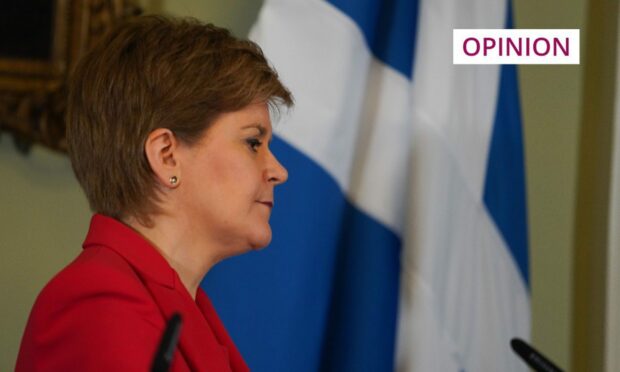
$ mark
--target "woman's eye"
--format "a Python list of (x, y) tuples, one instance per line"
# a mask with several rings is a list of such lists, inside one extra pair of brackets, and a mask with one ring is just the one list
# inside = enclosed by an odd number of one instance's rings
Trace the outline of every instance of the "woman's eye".
[(256, 152), (259, 146), (260, 147), (262, 145), (262, 141), (259, 140), (255, 138), (251, 138), (246, 141), (251, 149), (252, 151)]

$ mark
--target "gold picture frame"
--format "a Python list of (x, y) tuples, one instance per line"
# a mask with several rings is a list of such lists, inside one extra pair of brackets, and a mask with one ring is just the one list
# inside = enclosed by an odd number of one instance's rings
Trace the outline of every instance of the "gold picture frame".
[(64, 118), (66, 103), (66, 85), (69, 73), (79, 58), (109, 27), (122, 18), (138, 14), (141, 10), (129, 0), (9, 0), (0, 3), (0, 12), (5, 19), (0, 18), (0, 131), (12, 133), (18, 149), (27, 153), (33, 144), (40, 144), (65, 153), (67, 149)]

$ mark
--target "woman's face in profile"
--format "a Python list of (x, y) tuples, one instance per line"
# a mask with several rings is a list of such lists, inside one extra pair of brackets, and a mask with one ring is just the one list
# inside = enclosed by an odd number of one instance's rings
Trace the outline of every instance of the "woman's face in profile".
[(285, 182), (288, 176), (286, 169), (280, 164), (270, 150), (269, 145), (272, 135), (272, 130), (267, 103), (259, 103), (250, 105), (238, 111), (220, 115), (197, 143), (183, 147), (184, 153), (178, 191), (181, 192), (181, 207), (186, 211), (192, 233), (201, 234), (208, 240), (223, 244), (231, 251), (221, 252), (225, 256), (239, 254), (250, 248), (260, 248), (268, 245), (271, 240), (271, 230), (269, 224), (269, 219), (274, 203), (274, 187), (279, 184)]

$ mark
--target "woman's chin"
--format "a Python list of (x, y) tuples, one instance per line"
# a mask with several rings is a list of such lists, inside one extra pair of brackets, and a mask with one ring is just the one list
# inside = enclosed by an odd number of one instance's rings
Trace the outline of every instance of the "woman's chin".
[(251, 250), (259, 250), (265, 247), (270, 244), (272, 237), (272, 233), (269, 227), (266, 229), (262, 229), (262, 231), (256, 231), (250, 239), (250, 244)]

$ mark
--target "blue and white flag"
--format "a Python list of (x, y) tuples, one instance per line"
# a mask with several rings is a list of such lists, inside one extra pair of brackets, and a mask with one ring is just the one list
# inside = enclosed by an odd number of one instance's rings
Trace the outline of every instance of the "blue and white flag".
[(527, 337), (529, 322), (525, 209), (522, 149), (515, 75), (495, 67), (452, 66), (451, 39), (453, 25), (503, 27), (507, 12), (506, 3), (489, 1), (399, 0), (266, 0), (252, 34), (295, 97), (296, 106), (276, 128), (272, 150), (289, 171), (289, 181), (276, 189), (276, 206), (271, 219), (274, 239), (267, 249), (225, 261), (212, 270), (203, 284), (252, 371), (388, 371), (511, 370), (514, 366), (509, 347), (510, 337)]
[(407, 226), (406, 247), (403, 252), (401, 304), (399, 321), (398, 364), (402, 371), (504, 371), (527, 370), (510, 350), (509, 341), (514, 337), (528, 339), (530, 326), (529, 285), (525, 187), (521, 123), (515, 66), (456, 66), (452, 64), (452, 30), (458, 28), (504, 28), (510, 26), (510, 10), (508, 1), (484, 0), (421, 0), (413, 91), (413, 153), (410, 218)]

